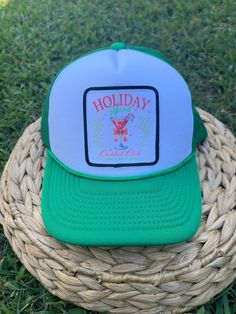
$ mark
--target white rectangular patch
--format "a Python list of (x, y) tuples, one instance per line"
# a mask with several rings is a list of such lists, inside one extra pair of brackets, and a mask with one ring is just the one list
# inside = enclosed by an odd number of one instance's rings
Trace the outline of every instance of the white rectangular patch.
[(159, 158), (159, 113), (158, 92), (154, 87), (144, 86), (122, 86), (120, 87), (92, 87), (87, 89), (84, 93), (84, 115), (85, 157), (86, 161), (90, 166), (113, 167), (135, 166), (152, 165), (156, 164)]

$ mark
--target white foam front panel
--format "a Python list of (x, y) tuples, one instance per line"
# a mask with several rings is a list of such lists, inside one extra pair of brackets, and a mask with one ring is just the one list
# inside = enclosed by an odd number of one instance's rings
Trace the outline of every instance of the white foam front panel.
[[(151, 55), (131, 49), (124, 49), (117, 51), (109, 49), (93, 53), (78, 59), (63, 69), (56, 79), (52, 87), (49, 98), (49, 114), (48, 119), (51, 150), (60, 161), (70, 168), (78, 172), (90, 175), (106, 177), (123, 177), (149, 174), (172, 167), (184, 160), (192, 152), (193, 116), (190, 91), (182, 76), (171, 66), (165, 62)], [(128, 124), (122, 129), (115, 127), (112, 123), (114, 110), (116, 110), (117, 118), (124, 119), (131, 113)], [(157, 160), (154, 151), (155, 137), (159, 135)], [(123, 152), (129, 149), (137, 153), (129, 156)], [(141, 129), (144, 121), (150, 127)], [(154, 94), (154, 90), (158, 92), (158, 104)], [(99, 134), (106, 139), (99, 143)], [(129, 95), (124, 103), (125, 94)], [(110, 153), (102, 155), (104, 150)], [(148, 105), (153, 106), (148, 112)], [(156, 134), (156, 125), (159, 129)]]

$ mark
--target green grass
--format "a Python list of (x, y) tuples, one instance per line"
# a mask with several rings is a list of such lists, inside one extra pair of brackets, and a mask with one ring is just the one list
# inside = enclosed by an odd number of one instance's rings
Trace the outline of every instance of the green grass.
[[(140, 0), (122, 1), (87, 1), (83, 0), (73, 1), (58, 0), (54, 1), (37, 0), (0, 0), (0, 173), (17, 140), (26, 126), (40, 116), (42, 105), (53, 77), (62, 66), (87, 51), (108, 45), (115, 41), (123, 41), (131, 45), (140, 45), (156, 48), (168, 56), (186, 79), (190, 86), (195, 104), (213, 114), (224, 123), (235, 133), (236, 129), (236, 101), (235, 97), (236, 61), (236, 26), (235, 20), (236, 4), (235, 0), (221, 1), (188, 1), (184, 0), (148, 1)], [(1, 229), (0, 242), (0, 314), (29, 313), (87, 313), (51, 295), (33, 278), (16, 258)], [(197, 314), (210, 313), (236, 313), (236, 286), (235, 284), (208, 304), (197, 310)]]

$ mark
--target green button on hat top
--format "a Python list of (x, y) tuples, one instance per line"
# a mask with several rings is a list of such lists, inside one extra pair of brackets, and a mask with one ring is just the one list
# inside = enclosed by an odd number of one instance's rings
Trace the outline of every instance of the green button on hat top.
[(125, 44), (121, 42), (115, 42), (117, 43), (113, 43), (111, 46), (111, 49), (116, 50), (126, 49), (126, 44)]

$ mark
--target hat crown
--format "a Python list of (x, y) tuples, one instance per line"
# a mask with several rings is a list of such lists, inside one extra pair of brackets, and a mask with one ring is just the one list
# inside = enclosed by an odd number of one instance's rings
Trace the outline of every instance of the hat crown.
[(199, 116), (192, 105), (191, 96), (188, 86), (183, 78), (166, 60), (160, 53), (140, 47), (128, 47), (118, 42), (110, 48), (102, 49), (86, 55), (72, 62), (59, 73), (51, 87), (42, 122), (43, 136), (44, 141), (51, 153), (59, 162), (70, 170), (80, 175), (91, 176), (98, 178), (129, 178), (155, 174), (167, 170), (180, 164), (192, 153), (199, 141), (203, 140), (205, 136), (205, 129)]

